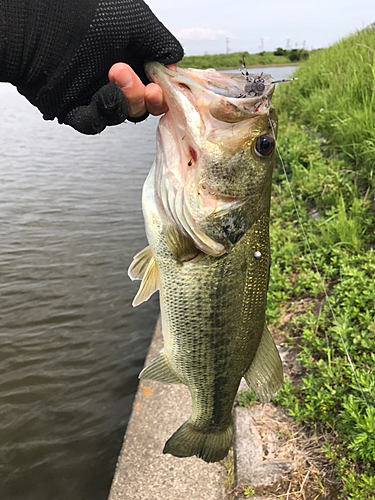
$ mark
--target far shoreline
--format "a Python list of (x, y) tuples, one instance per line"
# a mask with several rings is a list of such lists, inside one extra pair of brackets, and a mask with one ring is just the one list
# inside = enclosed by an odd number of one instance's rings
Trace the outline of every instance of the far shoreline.
[[(281, 67), (294, 66), (298, 66), (299, 64), (299, 60), (298, 61), (289, 63), (267, 64), (246, 65), (247, 70), (248, 69), (252, 68), (267, 67)], [(217, 70), (234, 70), (238, 69), (238, 65), (237, 67), (220, 67), (214, 68)]]
[(206, 69), (213, 68), (223, 70), (231, 70), (236, 69), (244, 64), (249, 68), (263, 67), (292, 66), (299, 65), (301, 61), (308, 59), (312, 51), (308, 51), (305, 49), (298, 49), (286, 50), (279, 48), (274, 52), (263, 52), (256, 54), (250, 54), (247, 52), (236, 52), (225, 54), (206, 54), (202, 56), (184, 56), (178, 64), (181, 68), (187, 68)]

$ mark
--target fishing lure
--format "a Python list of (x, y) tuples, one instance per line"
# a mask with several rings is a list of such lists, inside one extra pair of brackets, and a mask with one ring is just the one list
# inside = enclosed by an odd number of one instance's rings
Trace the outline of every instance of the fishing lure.
[[(243, 91), (236, 97), (240, 98), (244, 98), (251, 97), (263, 94), (268, 84), (263, 77), (263, 72), (259, 75), (250, 75), (247, 70), (244, 55), (242, 55), (242, 68), (241, 73), (245, 78), (247, 83), (246, 84)], [(290, 79), (286, 79), (276, 80), (271, 83), (273, 84), (287, 82), (295, 80), (298, 80), (298, 78), (292, 78)]]

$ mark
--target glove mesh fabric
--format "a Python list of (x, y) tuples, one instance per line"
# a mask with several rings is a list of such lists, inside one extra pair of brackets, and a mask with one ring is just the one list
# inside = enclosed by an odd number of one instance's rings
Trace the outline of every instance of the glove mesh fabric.
[[(182, 47), (156, 17), (142, 0), (45, 0), (0, 0), (0, 69), (0, 80), (12, 82), (26, 98), (40, 109), (45, 119), (50, 120), (58, 116), (59, 122), (71, 121), (80, 114), (77, 108), (89, 105), (92, 100), (98, 104), (100, 109), (108, 107), (116, 110), (122, 97), (112, 83), (106, 87), (104, 96), (93, 97), (100, 89), (108, 84), (108, 71), (115, 62), (128, 62), (145, 83), (149, 83), (143, 71), (143, 63), (147, 60), (156, 60), (165, 64), (176, 62), (183, 57)], [(106, 124), (114, 124), (124, 120), (127, 106), (122, 106), (118, 117), (108, 119)]]

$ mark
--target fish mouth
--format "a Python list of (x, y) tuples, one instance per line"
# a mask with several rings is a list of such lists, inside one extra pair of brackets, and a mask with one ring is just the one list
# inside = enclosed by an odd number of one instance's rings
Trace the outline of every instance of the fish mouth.
[[(206, 96), (206, 100), (210, 100), (210, 111), (213, 117), (219, 120), (232, 123), (246, 119), (257, 113), (266, 111), (265, 107), (270, 105), (275, 87), (272, 76), (265, 74), (248, 74), (247, 78), (239, 75), (219, 72), (213, 69), (204, 70), (179, 68), (175, 71), (159, 63), (153, 61), (145, 63), (145, 69), (148, 79), (162, 87), (168, 106), (173, 108), (173, 102), (185, 90), (186, 95), (190, 92), (197, 98), (203, 92)], [(222, 106), (225, 101), (229, 106)]]
[[(157, 62), (147, 62), (145, 66), (145, 71), (149, 79), (161, 87), (169, 110), (159, 121), (157, 136), (157, 155), (155, 165), (155, 193), (158, 204), (162, 209), (167, 223), (171, 222), (184, 234), (191, 237), (196, 247), (203, 252), (213, 256), (220, 256), (227, 252), (228, 248), (220, 242), (213, 240), (203, 228), (205, 220), (214, 214), (225, 213), (244, 204), (244, 199), (219, 192), (206, 184), (202, 173), (212, 158), (217, 157), (223, 152), (227, 153), (239, 150), (251, 135), (251, 124), (262, 116), (267, 119), (274, 89), (273, 78), (269, 75), (249, 75), (248, 79), (240, 75), (220, 73), (214, 70), (180, 69), (174, 71)], [(255, 93), (249, 86), (249, 81), (252, 77), (252, 81), (261, 79), (261, 92)]]

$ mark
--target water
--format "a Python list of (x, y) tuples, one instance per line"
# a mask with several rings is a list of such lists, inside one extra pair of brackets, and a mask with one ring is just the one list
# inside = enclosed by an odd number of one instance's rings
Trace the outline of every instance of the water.
[(157, 119), (150, 119), (141, 125), (127, 124), (107, 130), (98, 137), (84, 137), (66, 127), (43, 121), (40, 114), (10, 86), (3, 84), (0, 88), (1, 125), (0, 142), (0, 448), (0, 496), (1, 500), (106, 499), (137, 384), (137, 374), (142, 366), (157, 316), (157, 299), (137, 310), (130, 305), (137, 288), (128, 278), (126, 272), (133, 256), (146, 245), (140, 204), (142, 184), (153, 160)]
[[(139, 285), (128, 280), (127, 269), (134, 255), (146, 245), (141, 210), (141, 188), (154, 157), (157, 119), (152, 117), (142, 124), (127, 124), (107, 129), (100, 136), (86, 137), (54, 122), (44, 122), (39, 113), (8, 84), (0, 84), (0, 323), (0, 500), (106, 500), (137, 385), (137, 375), (142, 367), (158, 313), (157, 296), (135, 310), (130, 305)], [(290, 74), (294, 68), (275, 68), (280, 74), (267, 69), (277, 78)]]
[[(269, 74), (276, 80), (284, 79), (290, 77), (299, 66), (273, 66), (271, 67), (251, 67), (247, 68), (248, 74), (258, 74), (262, 73)], [(240, 70), (234, 69), (228, 70), (225, 72), (236, 74), (240, 73)]]

